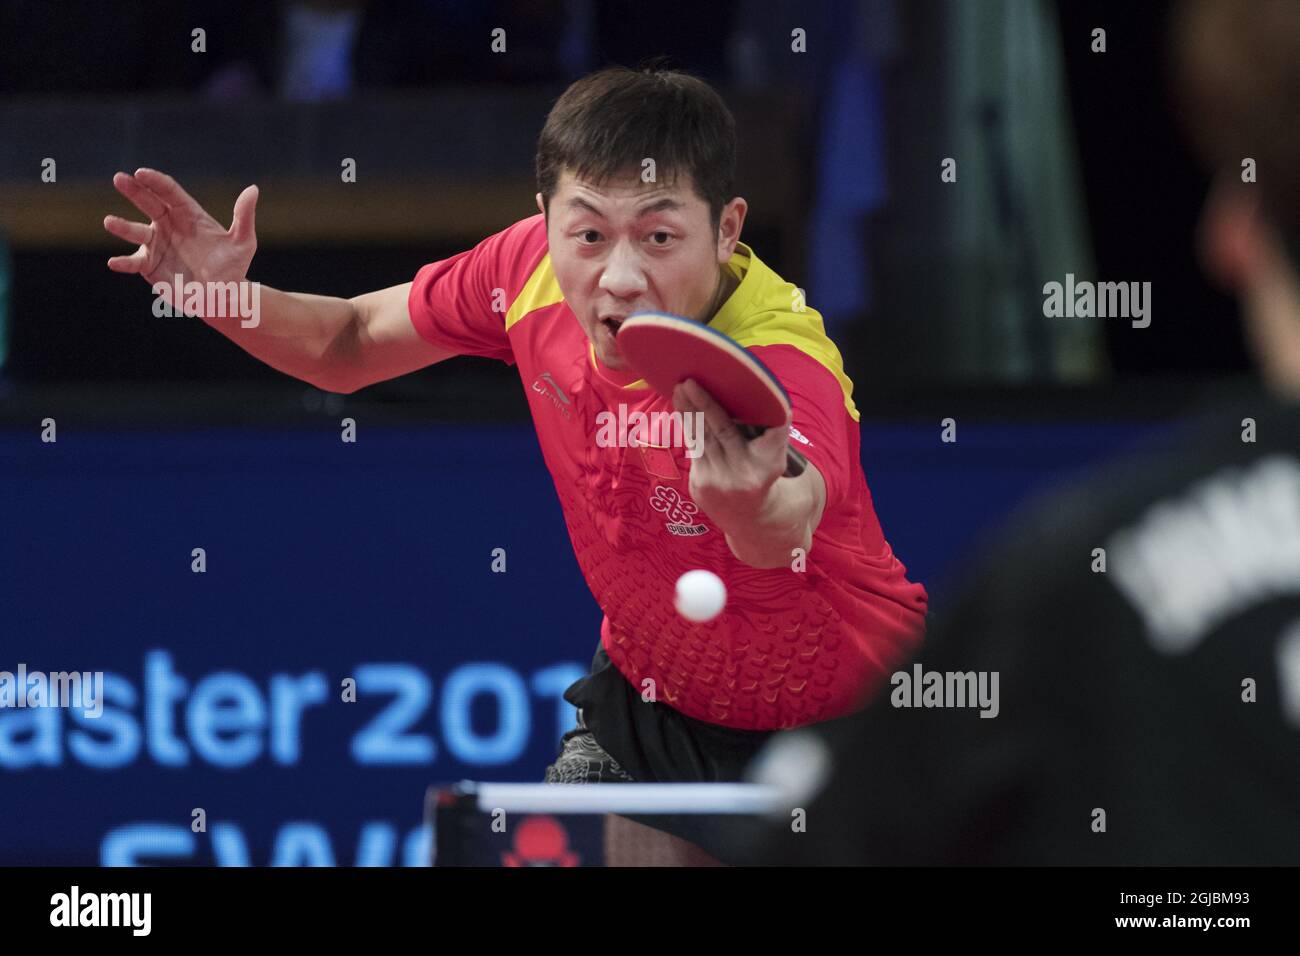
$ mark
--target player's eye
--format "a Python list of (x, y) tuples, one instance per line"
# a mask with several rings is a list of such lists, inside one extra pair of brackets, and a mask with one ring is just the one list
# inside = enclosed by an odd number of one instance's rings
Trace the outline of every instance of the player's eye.
[(673, 238), (672, 234), (661, 230), (652, 234), (652, 244), (659, 246), (666, 246)]
[(579, 238), (585, 244), (593, 244), (599, 241), (600, 235), (596, 230), (584, 230), (578, 233)]

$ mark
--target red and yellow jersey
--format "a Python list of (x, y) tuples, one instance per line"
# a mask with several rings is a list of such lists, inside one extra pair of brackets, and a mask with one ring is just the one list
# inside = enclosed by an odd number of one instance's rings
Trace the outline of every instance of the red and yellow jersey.
[[(610, 658), (633, 686), (693, 718), (744, 730), (782, 729), (841, 716), (858, 706), (903, 659), (923, 634), (927, 596), (892, 552), (878, 524), (860, 461), (859, 417), (838, 349), (826, 336), (820, 315), (797, 300), (798, 290), (775, 274), (741, 243), (727, 266), (740, 283), (709, 325), (752, 350), (783, 384), (793, 405), (791, 438), (826, 480), (825, 510), (806, 560), (778, 570), (756, 570), (733, 557), (723, 534), (689, 498), (689, 450), (679, 441), (662, 444), (598, 441), (598, 433), (621, 412), (671, 413), (672, 404), (633, 376), (600, 365), (575, 315), (565, 302), (550, 263), (544, 218), (539, 213), (491, 236), (471, 250), (419, 270), (408, 303), (414, 328), (431, 343), (459, 353), (492, 357), (518, 366), (545, 461), (554, 481), (578, 562), (604, 617), (601, 640)], [(717, 573), (727, 587), (726, 610), (708, 623), (690, 623), (673, 609), (677, 577), (697, 567)]]

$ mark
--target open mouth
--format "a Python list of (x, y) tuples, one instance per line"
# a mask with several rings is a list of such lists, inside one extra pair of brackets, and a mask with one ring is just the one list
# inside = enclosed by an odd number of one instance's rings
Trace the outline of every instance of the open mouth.
[(609, 330), (612, 335), (616, 336), (623, 322), (623, 318), (613, 317), (606, 317), (601, 319), (601, 323)]

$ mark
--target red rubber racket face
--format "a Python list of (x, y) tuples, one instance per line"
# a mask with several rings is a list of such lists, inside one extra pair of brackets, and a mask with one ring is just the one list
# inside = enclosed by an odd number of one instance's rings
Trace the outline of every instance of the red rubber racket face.
[(785, 424), (790, 408), (789, 399), (779, 381), (758, 359), (728, 336), (696, 321), (667, 313), (637, 312), (628, 317), (619, 328), (616, 339), (619, 350), (633, 370), (662, 395), (670, 399), (676, 385), (692, 378), (723, 407), (734, 420), (750, 425), (776, 428)]

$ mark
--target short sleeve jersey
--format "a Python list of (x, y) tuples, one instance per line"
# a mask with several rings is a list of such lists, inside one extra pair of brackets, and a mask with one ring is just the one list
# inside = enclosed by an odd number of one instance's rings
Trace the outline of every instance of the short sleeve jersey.
[[(839, 351), (826, 335), (820, 314), (801, 303), (799, 290), (776, 275), (743, 243), (727, 265), (739, 284), (709, 324), (747, 347), (779, 378), (793, 403), (791, 439), (824, 477), (826, 504), (809, 553), (779, 569), (755, 569), (733, 556), (723, 534), (689, 497), (690, 448), (667, 428), (640, 432), (620, 428), (635, 412), (667, 416), (672, 404), (634, 376), (600, 364), (578, 320), (563, 298), (549, 258), (544, 217), (538, 215), (516, 223), (457, 256), (424, 266), (415, 277), (408, 302), (411, 320), (423, 339), (457, 353), (491, 357), (516, 365), (528, 399), (543, 457), (554, 481), (577, 560), (604, 617), (600, 638), (612, 662), (631, 683), (688, 716), (723, 726), (752, 730), (784, 729), (840, 716), (860, 706), (916, 645), (924, 631), (927, 596), (894, 555), (876, 517), (860, 460), (859, 417)], [(709, 569), (722, 579), (728, 592), (725, 611), (707, 623), (691, 623), (674, 610), (675, 581), (691, 569)]]

